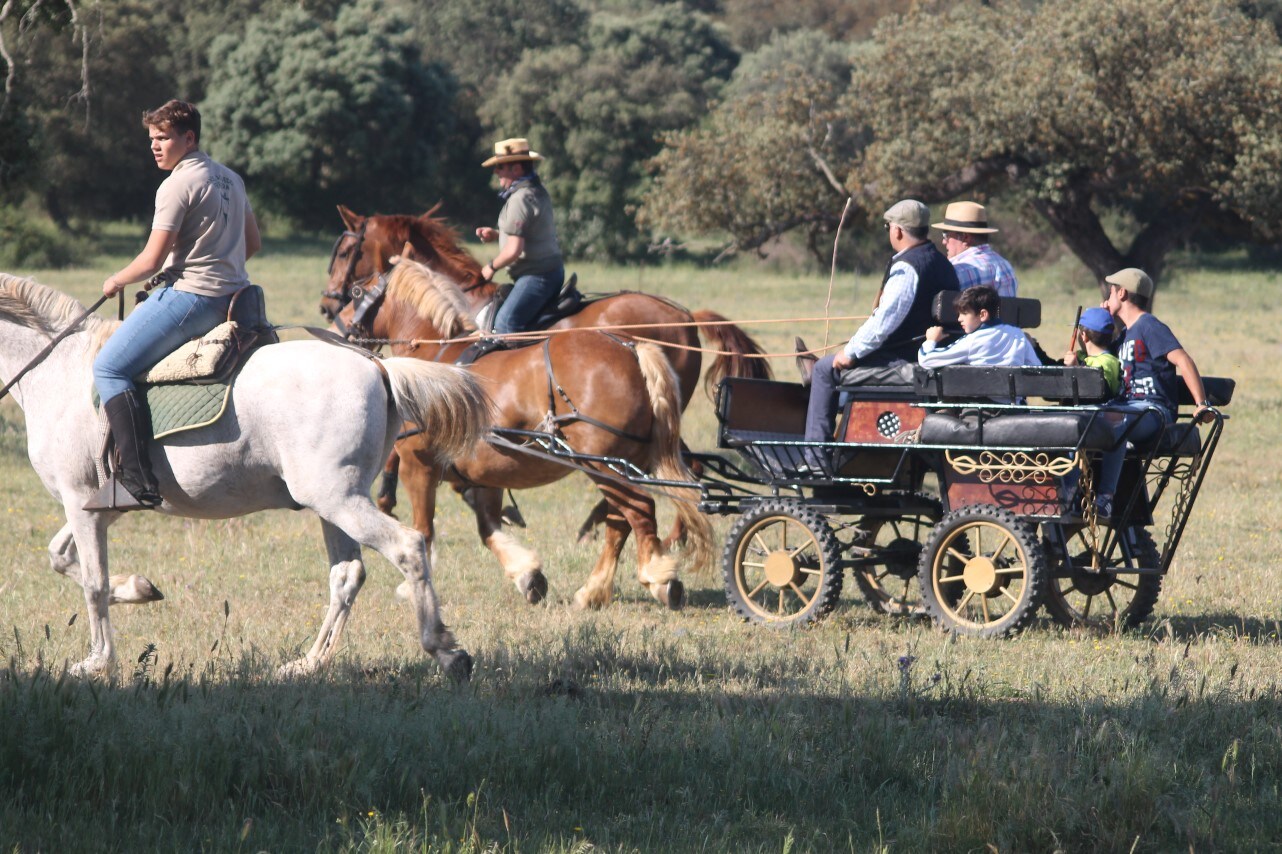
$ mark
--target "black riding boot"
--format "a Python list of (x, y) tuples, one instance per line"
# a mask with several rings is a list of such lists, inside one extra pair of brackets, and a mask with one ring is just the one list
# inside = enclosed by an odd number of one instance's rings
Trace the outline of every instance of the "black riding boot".
[(162, 500), (152, 471), (148, 452), (151, 427), (144, 396), (136, 390), (128, 390), (107, 401), (104, 406), (116, 449), (116, 463), (108, 480), (85, 509), (112, 509), (121, 511), (156, 508)]

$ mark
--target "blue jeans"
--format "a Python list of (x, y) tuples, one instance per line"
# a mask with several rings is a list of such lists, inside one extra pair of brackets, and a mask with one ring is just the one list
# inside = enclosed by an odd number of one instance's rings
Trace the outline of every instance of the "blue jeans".
[(563, 265), (552, 272), (525, 275), (517, 278), (512, 291), (506, 298), (494, 319), (493, 328), (495, 333), (502, 334), (526, 331), (542, 310), (552, 302), (560, 292), (565, 280), (565, 273)]
[(827, 355), (819, 359), (813, 368), (805, 430), (805, 441), (833, 442), (837, 413), (840, 407), (837, 390), (838, 385), (892, 385), (912, 383), (912, 365), (901, 358), (874, 351), (853, 367), (838, 371), (832, 366), (837, 353)]
[(226, 320), (231, 296), (215, 297), (199, 295), (166, 287), (152, 292), (148, 299), (136, 306), (116, 332), (105, 343), (93, 364), (94, 382), (103, 403), (124, 392), (135, 388), (133, 378), (149, 369), (188, 340), (203, 335)]
[(1118, 447), (1102, 455), (1100, 481), (1095, 492), (1100, 496), (1111, 496), (1115, 494), (1126, 452), (1127, 441), (1139, 446), (1156, 438), (1170, 423), (1166, 409), (1139, 401), (1132, 401), (1127, 403), (1109, 406), (1106, 411), (1121, 414), (1122, 420), (1113, 426), (1114, 442)]

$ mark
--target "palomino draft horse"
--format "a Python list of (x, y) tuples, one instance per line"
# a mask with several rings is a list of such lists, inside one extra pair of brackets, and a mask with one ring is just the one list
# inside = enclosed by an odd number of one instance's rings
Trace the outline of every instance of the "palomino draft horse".
[[(410, 359), (388, 359), (380, 364), (354, 349), (310, 340), (262, 347), (249, 357), (233, 386), (226, 414), (213, 425), (152, 443), (152, 464), (165, 500), (158, 512), (196, 518), (229, 518), (267, 509), (313, 509), (319, 517), (330, 563), (330, 608), (308, 655), (284, 667), (286, 673), (308, 672), (328, 663), (336, 651), (351, 608), (365, 578), (361, 544), (379, 551), (403, 573), (411, 591), (421, 644), (452, 677), (467, 677), (472, 662), (441, 621), (424, 537), (377, 511), (368, 491), (406, 418), (421, 425), (423, 454), (452, 455), (471, 447), (486, 430), (490, 406), (476, 379), (461, 369)], [(90, 652), (74, 669), (79, 674), (111, 674), (117, 669), (109, 613), (107, 530), (121, 513), (81, 509), (98, 490), (95, 461), (102, 437), (91, 399), (91, 362), (117, 324), (90, 315), (11, 389), (26, 419), (29, 457), (44, 486), (63, 506), (67, 522), (48, 546), (53, 568), (82, 585), (89, 618)], [(46, 344), (85, 310), (77, 301), (33, 281), (0, 273), (0, 374), (11, 377), (33, 362)]]
[[(663, 480), (694, 482), (680, 458), (680, 398), (676, 376), (659, 348), (591, 330), (575, 330), (547, 337), (541, 344), (490, 353), (470, 366), (492, 397), (496, 410), (494, 427), (553, 435), (588, 461), (583, 465), (609, 505), (603, 549), (586, 583), (573, 595), (576, 607), (599, 608), (610, 602), (619, 554), (630, 532), (636, 532), (638, 578), (651, 595), (669, 608), (680, 608), (685, 598), (676, 563), (657, 536), (653, 500), (647, 492), (610, 474), (601, 458), (623, 459)], [(398, 443), (403, 479), (411, 497), (414, 525), (431, 543), (437, 486), (443, 480), (468, 488), (464, 494), (476, 515), (479, 535), (498, 559), (506, 575), (532, 604), (546, 596), (547, 584), (539, 557), (501, 530), (501, 490), (531, 488), (557, 481), (573, 471), (560, 462), (496, 443), (479, 442), (447, 468), (438, 463), (428, 435), (407, 437)], [(361, 333), (380, 338), (445, 340), (458, 337), (474, 327), (461, 289), (444, 275), (418, 263), (402, 259), (391, 274), (381, 300), (363, 313)], [(686, 531), (690, 563), (704, 566), (711, 557), (711, 530), (707, 519), (694, 508), (693, 490), (668, 489)], [(419, 358), (451, 362), (465, 347), (464, 343), (412, 346), (393, 344), (393, 353), (411, 352)], [(355, 306), (349, 305), (340, 315), (351, 326)]]
[[(496, 285), (481, 278), (481, 266), (464, 248), (457, 233), (444, 219), (434, 216), (439, 205), (421, 216), (403, 215), (360, 216), (344, 206), (338, 208), (346, 229), (337, 239), (331, 256), (328, 285), (319, 307), (331, 321), (353, 297), (391, 267), (390, 258), (402, 254), (458, 283), (466, 305), (466, 313), (472, 315), (494, 297)], [(704, 381), (709, 393), (724, 376), (769, 378), (770, 371), (760, 347), (746, 333), (715, 312), (703, 310), (691, 312), (669, 299), (638, 292), (620, 292), (589, 300), (581, 311), (554, 324), (553, 329), (592, 327), (628, 327), (615, 333), (662, 343), (664, 353), (679, 379), (682, 410), (690, 403), (701, 372), (702, 355), (699, 349), (701, 332), (721, 354), (710, 365)], [(391, 459), (378, 505), (390, 513), (395, 501), (395, 459)], [(604, 502), (594, 510), (583, 531), (604, 520)]]

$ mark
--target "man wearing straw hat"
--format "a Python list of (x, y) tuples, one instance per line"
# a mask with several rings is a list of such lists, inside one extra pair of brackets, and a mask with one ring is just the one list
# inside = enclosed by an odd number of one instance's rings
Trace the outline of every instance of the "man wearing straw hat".
[[(920, 338), (932, 324), (932, 308), (935, 296), (942, 291), (958, 291), (958, 280), (953, 267), (928, 238), (929, 210), (924, 203), (909, 199), (895, 203), (883, 216), (888, 240), (895, 253), (889, 264), (872, 314), (841, 350), (819, 359), (813, 367), (805, 429), (805, 441), (832, 442), (838, 405), (837, 385), (897, 385), (911, 383)], [(824, 469), (818, 454), (808, 453), (806, 466), (811, 469)]]
[[(534, 164), (543, 159), (524, 138), (512, 138), (495, 143), (493, 155), (482, 163), (483, 168), (493, 168), (499, 180), (500, 196), (504, 203), (498, 218), (498, 228), (478, 227), (475, 234), (483, 243), (498, 242), (500, 251), (482, 269), (482, 275), (490, 281), (499, 270), (507, 269), (515, 284), (495, 316), (492, 330), (499, 335), (524, 331), (546, 305), (556, 298), (564, 284), (565, 272), (555, 226), (551, 199), (535, 170)], [(500, 340), (485, 341), (484, 351), (503, 346)]]
[(1017, 296), (1017, 281), (1010, 263), (991, 248), (987, 236), (999, 230), (989, 226), (987, 212), (983, 206), (971, 201), (950, 203), (946, 208), (944, 221), (932, 225), (942, 231), (942, 245), (957, 274), (961, 290), (982, 285), (992, 286), (1002, 298)]

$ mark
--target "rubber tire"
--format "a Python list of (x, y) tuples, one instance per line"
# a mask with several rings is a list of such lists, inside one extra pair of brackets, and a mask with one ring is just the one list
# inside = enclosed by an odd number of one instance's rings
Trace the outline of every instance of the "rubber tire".
[[(1129, 629), (1141, 624), (1151, 616), (1160, 595), (1163, 577), (1156, 575), (1135, 576), (1135, 588), (1129, 603), (1105, 623), (1084, 617), (1083, 610), (1072, 605), (1064, 596), (1064, 584), (1072, 580), (1066, 576), (1058, 576), (1058, 569), (1048, 581), (1045, 602), (1047, 613), (1059, 624), (1066, 627), (1091, 627)], [(1160, 554), (1150, 530), (1137, 525), (1129, 527), (1126, 532), (1132, 541), (1131, 549), (1141, 566), (1156, 566), (1160, 559)], [(1121, 552), (1121, 540), (1115, 545), (1124, 566), (1135, 566), (1136, 559), (1127, 560)], [(1103, 596), (1103, 592), (1091, 596)]]
[[(723, 554), (723, 574), (728, 603), (738, 615), (749, 622), (781, 628), (807, 624), (821, 619), (835, 608), (842, 591), (841, 545), (824, 516), (798, 502), (786, 499), (769, 499), (758, 504), (740, 516), (729, 532)], [(772, 595), (783, 588), (770, 584), (759, 569), (745, 566), (745, 559), (752, 558), (754, 549), (759, 553), (763, 542), (767, 548), (779, 543), (792, 549), (779, 535), (802, 532), (810, 541), (805, 550), (797, 552), (811, 559), (819, 573), (806, 573), (815, 577), (815, 588), (812, 595), (795, 610), (765, 608), (750, 595), (758, 585), (757, 579), (748, 579), (748, 573), (758, 572), (763, 576), (759, 583)], [(793, 594), (782, 598), (785, 603), (801, 598)]]
[[(1019, 632), (1033, 620), (1042, 602), (1048, 579), (1044, 549), (1033, 527), (1008, 510), (991, 505), (975, 505), (947, 513), (936, 526), (923, 551), (919, 568), (919, 576), (925, 608), (936, 624), (950, 632), (984, 638), (1007, 637)], [(1011, 609), (995, 619), (974, 620), (965, 618), (961, 612), (974, 598), (965, 582), (950, 583), (942, 589), (935, 584), (936, 564), (941, 563), (950, 547), (972, 558), (976, 549), (985, 550), (991, 546), (981, 532), (988, 527), (1001, 528), (1014, 543), (1023, 569), (1023, 584)]]

